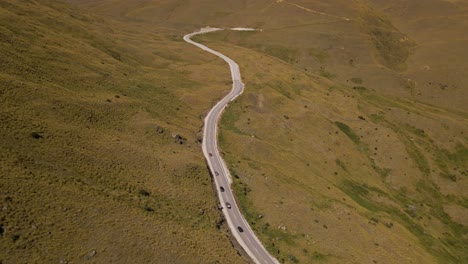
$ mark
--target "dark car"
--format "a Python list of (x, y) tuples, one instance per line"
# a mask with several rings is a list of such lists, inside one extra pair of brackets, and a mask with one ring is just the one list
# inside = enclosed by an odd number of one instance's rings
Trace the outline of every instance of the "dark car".
[(229, 209), (231, 209), (231, 204), (228, 202), (226, 202), (226, 207)]
[(218, 176), (219, 176), (219, 174), (216, 170), (215, 172), (215, 175)]
[(243, 228), (239, 226), (237, 228), (239, 232), (243, 232)]
[(212, 157), (212, 153), (210, 151), (209, 156)]
[(221, 193), (222, 192), (226, 191), (225, 190), (223, 186), (220, 186)]

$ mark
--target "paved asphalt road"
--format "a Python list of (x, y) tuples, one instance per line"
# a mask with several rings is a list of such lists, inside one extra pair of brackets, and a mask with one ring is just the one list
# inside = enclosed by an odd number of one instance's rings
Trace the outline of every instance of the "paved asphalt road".
[[(205, 119), (202, 149), (214, 178), (220, 203), (223, 208), (222, 210), (232, 233), (242, 247), (254, 261), (256, 263), (279, 263), (276, 259), (269, 254), (258, 239), (241, 213), (239, 209), (231, 189), (232, 180), (228, 169), (224, 161), (219, 154), (217, 142), (217, 124), (225, 107), (238, 96), (243, 92), (244, 88), (241, 78), (239, 67), (233, 60), (226, 56), (199, 43), (192, 41), (190, 38), (195, 35), (222, 30), (217, 28), (205, 28), (201, 30), (184, 36), (185, 41), (213, 54), (220, 57), (228, 63), (231, 71), (233, 83), (231, 92), (216, 104), (210, 111)], [(233, 30), (254, 30), (245, 28), (234, 28)], [(226, 203), (230, 203), (231, 208), (227, 207)]]

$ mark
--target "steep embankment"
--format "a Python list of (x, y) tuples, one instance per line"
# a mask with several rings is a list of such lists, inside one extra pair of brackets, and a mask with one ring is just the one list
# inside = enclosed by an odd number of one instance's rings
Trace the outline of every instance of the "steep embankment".
[[(184, 54), (187, 43), (162, 29), (147, 29), (128, 23), (122, 24), (85, 13), (56, 1), (1, 1), (0, 6), (0, 153), (0, 263), (48, 263), (92, 261), (98, 263), (182, 263), (245, 262), (232, 247), (224, 230), (201, 151), (197, 134), (202, 124), (201, 116), (229, 85), (223, 80), (201, 74), (208, 66), (222, 64), (200, 55)], [(208, 67), (214, 75), (230, 76), (224, 67), (217, 68)]]
[(466, 243), (467, 225), (466, 192), (467, 134), (466, 112), (452, 111), (407, 99), (382, 96), (375, 87), (367, 83), (367, 74), (352, 78), (347, 86), (330, 80), (330, 76), (320, 76), (299, 70), (294, 64), (267, 52), (254, 51), (219, 41), (241, 38), (261, 39), (270, 32), (265, 31), (238, 35), (222, 33), (201, 37), (203, 41), (235, 59), (245, 73), (246, 93), (228, 109), (222, 121), (220, 140), (225, 157), (235, 178), (235, 188), (244, 213), (268, 249), (280, 260), (288, 263), (322, 261), (337, 263), (347, 262), (360, 263), (368, 261), (380, 263), (442, 262), (457, 263), (466, 259)]

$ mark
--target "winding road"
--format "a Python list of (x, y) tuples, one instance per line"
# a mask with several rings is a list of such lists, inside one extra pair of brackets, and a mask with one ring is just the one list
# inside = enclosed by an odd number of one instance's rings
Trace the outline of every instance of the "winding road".
[[(228, 169), (218, 150), (217, 135), (217, 124), (226, 106), (243, 92), (244, 88), (241, 78), (239, 67), (237, 63), (223, 54), (191, 40), (191, 36), (222, 30), (221, 28), (214, 28), (208, 27), (193, 33), (188, 34), (183, 37), (185, 41), (196, 46), (221, 58), (229, 64), (233, 83), (231, 92), (220, 100), (208, 113), (204, 121), (204, 129), (203, 134), (202, 149), (213, 176), (222, 210), (232, 234), (255, 263), (279, 263), (275, 258), (271, 256), (258, 239), (241, 213), (237, 204), (231, 188), (232, 179)], [(251, 31), (256, 29), (244, 28), (232, 28), (228, 30)]]

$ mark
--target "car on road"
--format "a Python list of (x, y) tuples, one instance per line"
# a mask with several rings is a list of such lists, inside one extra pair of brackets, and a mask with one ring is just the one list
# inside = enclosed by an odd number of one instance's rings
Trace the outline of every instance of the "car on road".
[(220, 186), (221, 193), (222, 192), (226, 191), (225, 190), (223, 186)]
[(229, 209), (231, 209), (231, 204), (228, 202), (226, 202), (226, 207)]
[(218, 176), (219, 176), (219, 174), (216, 170), (215, 172), (215, 175)]
[(210, 151), (209, 156), (212, 157), (212, 153)]
[(239, 226), (237, 228), (239, 232), (243, 232), (243, 228)]

